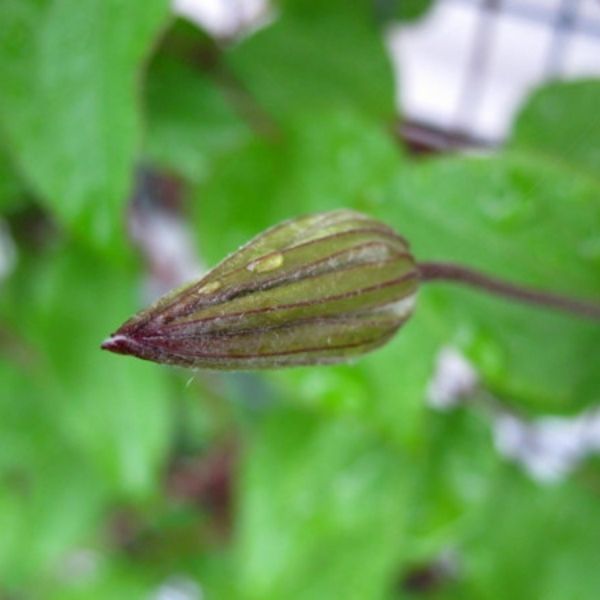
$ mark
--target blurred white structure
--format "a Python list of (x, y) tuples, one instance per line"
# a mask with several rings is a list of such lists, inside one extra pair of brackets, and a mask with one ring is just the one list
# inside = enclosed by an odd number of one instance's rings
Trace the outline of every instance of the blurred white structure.
[(202, 600), (204, 596), (202, 589), (196, 581), (186, 576), (180, 575), (175, 575), (170, 577), (160, 585), (156, 591), (150, 596), (150, 600)]
[(11, 274), (16, 265), (17, 259), (17, 249), (10, 231), (4, 219), (0, 219), (0, 282)]
[(443, 347), (437, 357), (434, 374), (427, 387), (426, 396), (429, 405), (433, 408), (441, 411), (451, 409), (461, 403), (463, 399), (473, 394), (479, 383), (477, 372), (471, 363), (458, 351), (451, 347)]
[(541, 482), (551, 483), (560, 480), (570, 473), (588, 455), (597, 453), (600, 449), (600, 408), (584, 412), (572, 418), (544, 417), (528, 423), (507, 413), (497, 415), (494, 425), (494, 437), (496, 446), (500, 453), (517, 461), (527, 470), (532, 477)]
[(131, 211), (129, 221), (130, 235), (149, 265), (149, 273), (143, 293), (143, 303), (149, 303), (155, 300), (172, 289), (199, 278), (205, 270), (199, 261), (196, 247), (189, 227), (177, 216), (158, 208), (142, 210)]
[(218, 38), (229, 38), (259, 27), (269, 18), (268, 3), (264, 0), (173, 0), (172, 6), (175, 13), (195, 23)]
[[(430, 11), (417, 23), (395, 25), (388, 31), (387, 42), (396, 73), (398, 111), (410, 120), (447, 131), (458, 131), (484, 141), (500, 142), (509, 134), (514, 114), (532, 89), (550, 78), (570, 79), (600, 75), (600, 2), (596, 0), (435, 0)], [(173, 11), (195, 23), (216, 37), (225, 39), (246, 34), (262, 26), (272, 18), (269, 0), (173, 0)]]
[(537, 86), (549, 79), (571, 79), (590, 76), (600, 76), (600, 3), (596, 0), (436, 0), (428, 14), (419, 22), (393, 26), (388, 33), (388, 43), (397, 74), (399, 107), (402, 114), (409, 119), (444, 130), (460, 131), (479, 139), (494, 142), (501, 141), (509, 133), (513, 117), (525, 97)]
[(495, 445), (500, 454), (518, 463), (536, 480), (543, 483), (551, 483), (559, 481), (569, 474), (588, 456), (600, 452), (600, 408), (588, 410), (572, 417), (544, 417), (528, 420), (517, 416), (489, 397), (489, 407), (486, 401), (486, 392), (479, 390), (479, 379), (474, 366), (455, 348), (443, 347), (438, 354), (434, 371), (427, 389), (427, 402), (430, 407), (439, 411), (448, 411), (474, 398), (476, 405), (481, 398), (489, 412)]

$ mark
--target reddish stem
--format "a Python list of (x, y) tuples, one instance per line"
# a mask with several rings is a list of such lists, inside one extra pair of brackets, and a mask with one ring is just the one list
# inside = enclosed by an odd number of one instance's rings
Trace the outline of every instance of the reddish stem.
[(600, 320), (600, 305), (591, 302), (529, 288), (507, 282), (484, 274), (463, 266), (451, 263), (429, 262), (418, 263), (421, 281), (447, 281), (465, 285), (479, 289), (491, 294), (535, 305), (553, 309), (586, 318)]

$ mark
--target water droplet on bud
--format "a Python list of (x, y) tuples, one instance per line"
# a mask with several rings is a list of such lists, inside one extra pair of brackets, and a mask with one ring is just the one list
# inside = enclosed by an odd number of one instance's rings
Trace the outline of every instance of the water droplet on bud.
[(199, 294), (208, 294), (212, 293), (216, 291), (222, 287), (222, 283), (219, 281), (213, 281), (208, 283), (201, 287), (198, 291)]
[(262, 273), (271, 271), (280, 268), (284, 261), (284, 256), (278, 252), (277, 253), (273, 253), (260, 258), (253, 261), (247, 265), (247, 269), (253, 272)]

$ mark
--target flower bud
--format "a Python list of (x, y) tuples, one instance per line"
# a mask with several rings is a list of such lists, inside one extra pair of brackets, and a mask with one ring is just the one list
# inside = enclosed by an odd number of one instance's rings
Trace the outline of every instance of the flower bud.
[(162, 363), (211, 369), (242, 370), (340, 362), (367, 352), (385, 343), (409, 317), (414, 303), (419, 276), (406, 241), (385, 224), (354, 211), (338, 210), (287, 221), (264, 232), (224, 260), (200, 280), (168, 294), (126, 322), (102, 345), (104, 349)]

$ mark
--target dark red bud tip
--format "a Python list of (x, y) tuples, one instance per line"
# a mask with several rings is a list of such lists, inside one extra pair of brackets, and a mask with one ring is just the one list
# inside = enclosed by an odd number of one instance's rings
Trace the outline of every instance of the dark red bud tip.
[(133, 341), (127, 336), (120, 334), (116, 334), (106, 339), (101, 345), (101, 349), (110, 351), (114, 353), (128, 355), (135, 354)]

